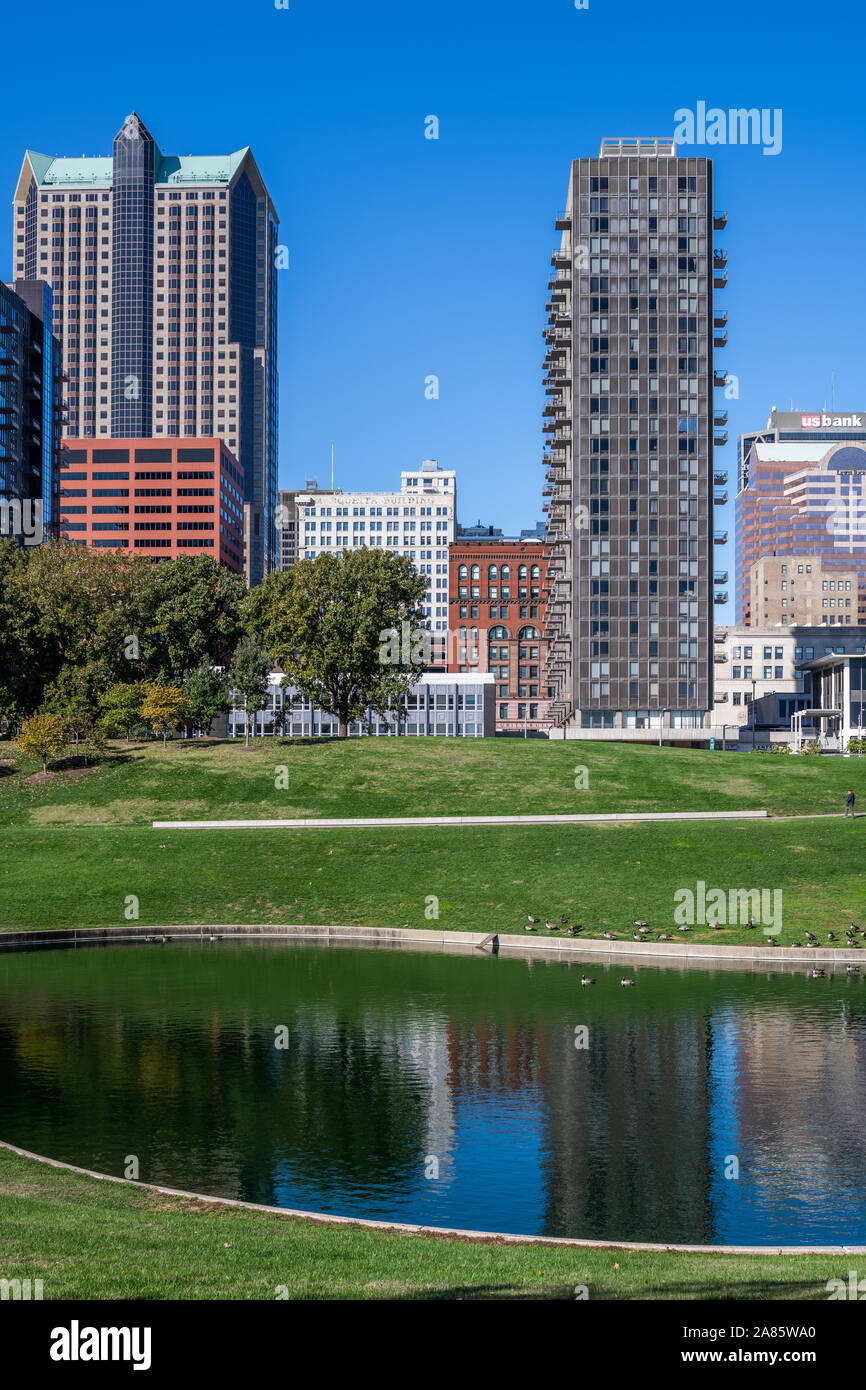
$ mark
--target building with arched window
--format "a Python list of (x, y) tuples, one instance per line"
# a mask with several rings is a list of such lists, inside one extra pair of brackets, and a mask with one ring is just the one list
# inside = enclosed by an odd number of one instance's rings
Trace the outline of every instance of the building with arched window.
[(538, 540), (455, 541), (449, 550), (449, 628), (453, 639), (449, 645), (448, 670), (459, 673), (488, 672), (494, 677), (496, 730), (501, 735), (544, 734), (550, 726), (547, 710), (551, 693), (542, 677), (547, 648), (544, 629), (546, 572), (550, 546)]

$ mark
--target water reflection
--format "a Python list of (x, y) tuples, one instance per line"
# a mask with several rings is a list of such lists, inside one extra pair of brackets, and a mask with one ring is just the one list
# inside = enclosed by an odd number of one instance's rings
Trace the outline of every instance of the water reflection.
[[(0, 1136), (25, 1148), (121, 1175), (128, 1155), (137, 1155), (142, 1179), (266, 1203), (459, 1227), (607, 1238), (730, 1243), (858, 1243), (866, 1240), (866, 1095), (861, 1064), (866, 1036), (866, 990), (859, 977), (810, 980), (802, 974), (639, 969), (637, 990), (621, 990), (622, 967), (589, 966), (597, 985), (581, 989), (586, 965), (314, 946), (225, 942), (0, 956)], [(274, 1046), (280, 1027), (288, 1028), (288, 1049)]]

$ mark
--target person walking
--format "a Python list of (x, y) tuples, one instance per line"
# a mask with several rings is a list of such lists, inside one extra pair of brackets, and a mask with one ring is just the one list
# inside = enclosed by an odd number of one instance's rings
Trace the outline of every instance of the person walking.
[(846, 799), (845, 817), (852, 816), (850, 817), (855, 818), (855, 794), (853, 790), (849, 789)]

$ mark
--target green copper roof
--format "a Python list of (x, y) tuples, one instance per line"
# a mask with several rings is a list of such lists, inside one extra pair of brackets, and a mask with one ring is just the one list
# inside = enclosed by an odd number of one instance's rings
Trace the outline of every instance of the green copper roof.
[[(112, 184), (113, 162), (111, 157), (56, 158), (28, 150), (27, 154), (38, 185), (46, 187), (69, 187), (110, 188)], [(249, 151), (249, 146), (238, 151), (223, 155), (179, 156), (158, 156), (155, 181), (157, 185), (210, 184), (229, 184)]]

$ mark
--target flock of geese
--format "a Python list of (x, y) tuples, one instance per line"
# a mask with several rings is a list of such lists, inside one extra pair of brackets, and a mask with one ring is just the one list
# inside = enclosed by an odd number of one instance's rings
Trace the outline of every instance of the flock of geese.
[[(568, 916), (562, 913), (558, 922), (545, 921), (544, 926), (548, 932), (557, 933), (565, 929), (568, 936), (577, 937), (585, 930), (582, 924), (568, 925)], [(653, 940), (648, 923), (643, 919), (635, 919), (633, 923), (634, 931), (632, 935), (634, 941), (641, 943)], [(859, 948), (860, 944), (856, 937), (866, 939), (866, 930), (853, 922), (845, 930), (846, 945), (851, 948)], [(529, 912), (523, 930), (534, 933), (541, 920)], [(807, 947), (817, 947), (818, 937), (806, 929), (805, 934)], [(846, 975), (859, 975), (860, 967), (849, 963), (846, 967)], [(812, 979), (825, 978), (825, 969), (814, 969), (809, 972)], [(604, 931), (601, 936), (606, 940), (615, 941), (620, 939), (616, 933)], [(580, 982), (583, 987), (595, 985), (596, 979), (582, 976)], [(656, 939), (660, 942), (667, 942), (674, 939), (669, 933), (659, 933)], [(621, 978), (620, 986), (633, 986), (637, 981), (632, 978)], [(749, 929), (755, 929), (759, 924), (750, 917), (745, 925)], [(778, 947), (778, 942), (775, 937), (771, 936), (766, 939), (769, 946)], [(828, 941), (835, 942), (838, 938), (834, 932), (828, 931), (826, 935)], [(682, 925), (676, 929), (682, 933), (691, 932), (692, 926)], [(721, 930), (721, 924), (711, 922), (712, 929)], [(802, 943), (794, 940), (790, 946), (800, 948)]]

